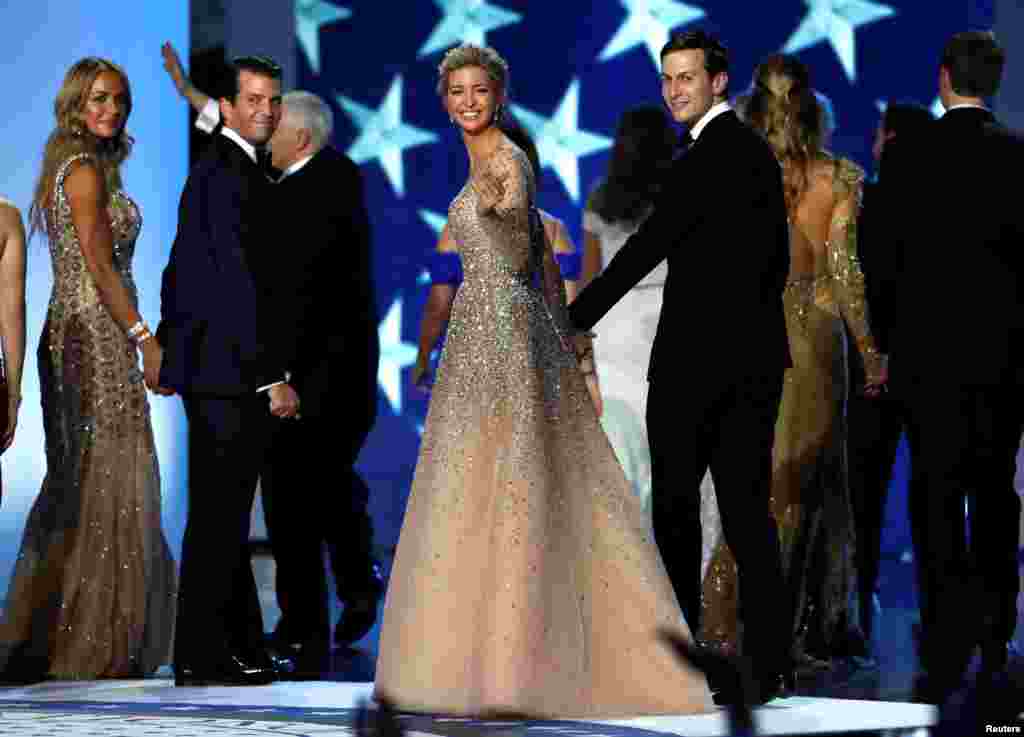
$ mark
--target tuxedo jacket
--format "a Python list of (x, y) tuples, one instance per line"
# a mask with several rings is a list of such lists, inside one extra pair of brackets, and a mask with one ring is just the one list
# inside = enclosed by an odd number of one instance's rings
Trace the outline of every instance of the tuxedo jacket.
[(769, 145), (730, 110), (710, 120), (690, 149), (674, 161), (650, 216), (569, 308), (574, 326), (589, 330), (606, 312), (662, 260), (668, 259), (668, 275), (648, 373), (649, 381), (686, 379), (718, 383), (739, 375), (780, 374), (790, 364), (782, 297), (789, 268), (788, 228), (781, 169)]
[(371, 235), (359, 169), (348, 157), (328, 145), (296, 172), (285, 177), (273, 187), (277, 220), (275, 230), (276, 254), (265, 265), (267, 298), (262, 301), (271, 312), (264, 320), (281, 323), (285, 343), (279, 353), (290, 356), (291, 382), (300, 396), (303, 417), (329, 414), (341, 420), (363, 418), (376, 409), (376, 381), (379, 353), (372, 273)]
[(267, 249), (280, 247), (269, 239), (268, 219), (272, 210), (270, 181), (234, 141), (217, 134), (189, 173), (180, 201), (177, 232), (162, 280), (161, 319), (156, 336), (165, 350), (159, 382), (183, 395), (235, 396), (255, 392), (258, 387), (283, 379), (290, 357), (281, 354), (274, 336), (279, 327), (259, 321), (260, 299), (254, 267)]
[(1024, 139), (1000, 125), (988, 110), (958, 107), (933, 123), (919, 139), (909, 143), (911, 159), (892, 178), (883, 174), (881, 191), (888, 213), (885, 220), (892, 228), (891, 248), (897, 263), (883, 286), (892, 310), (890, 332), (890, 378), (894, 386), (927, 379), (957, 385), (988, 385), (1019, 382), (1024, 356), (1024, 211), (1016, 182), (1024, 169)]

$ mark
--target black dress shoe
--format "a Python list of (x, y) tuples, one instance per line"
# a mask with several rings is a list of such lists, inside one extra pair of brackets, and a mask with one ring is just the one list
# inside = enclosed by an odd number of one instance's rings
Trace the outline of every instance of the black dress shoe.
[(323, 680), (329, 668), (329, 654), (326, 646), (307, 643), (303, 644), (295, 643), (284, 648), (272, 650), (269, 655), (279, 680), (294, 681)]
[(231, 686), (266, 685), (276, 681), (276, 672), (269, 663), (252, 664), (236, 655), (226, 655), (218, 661), (200, 664), (175, 664), (175, 686), (207, 686), (222, 685)]

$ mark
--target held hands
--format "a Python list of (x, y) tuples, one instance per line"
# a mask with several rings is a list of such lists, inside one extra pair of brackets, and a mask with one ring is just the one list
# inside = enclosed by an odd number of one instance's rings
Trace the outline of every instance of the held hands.
[(159, 379), (163, 356), (163, 350), (160, 344), (153, 336), (142, 341), (139, 345), (142, 355), (145, 384), (149, 390), (155, 394), (166, 396), (175, 394), (172, 389), (160, 386)]
[(299, 410), (300, 402), (298, 394), (292, 386), (285, 383), (270, 387), (268, 391), (270, 412), (274, 416), (280, 418), (289, 418), (300, 419)]

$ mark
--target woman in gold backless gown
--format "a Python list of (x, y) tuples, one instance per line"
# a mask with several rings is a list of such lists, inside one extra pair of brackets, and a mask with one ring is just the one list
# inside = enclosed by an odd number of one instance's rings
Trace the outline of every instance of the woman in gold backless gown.
[(54, 285), (38, 354), (48, 472), (29, 516), (7, 597), (7, 606), (0, 630), (0, 680), (134, 678), (151, 672), (168, 660), (174, 618), (175, 571), (161, 527), (160, 482), (147, 397), (136, 351), (141, 351), (147, 374), (160, 365), (160, 348), (139, 316), (130, 260), (142, 222), (137, 206), (121, 188), (120, 167), (132, 144), (124, 129), (132, 101), (125, 72), (109, 61), (90, 57), (77, 62), (67, 73), (55, 106), (57, 126), (48, 140), (30, 218), (33, 226), (47, 232), (53, 266)]
[[(746, 121), (766, 136), (783, 166), (790, 226), (791, 270), (783, 297), (793, 367), (786, 371), (775, 435), (773, 458), (772, 506), (779, 528), (784, 567), (793, 601), (794, 656), (797, 668), (824, 667), (846, 634), (855, 578), (853, 551), (856, 544), (846, 469), (844, 405), (848, 389), (878, 394), (885, 380), (884, 358), (877, 351), (869, 329), (863, 276), (856, 253), (856, 226), (862, 189), (862, 172), (854, 163), (828, 154), (821, 148), (821, 117), (806, 67), (792, 56), (774, 54), (756, 68), (754, 89), (746, 106)], [(724, 542), (714, 554), (705, 579), (701, 639), (733, 651), (739, 637), (735, 564)], [(866, 387), (848, 387), (845, 358), (848, 341), (861, 353), (869, 380)]]
[(449, 225), (463, 261), (465, 278), (455, 299), (385, 605), (377, 667), (376, 696), (411, 711), (457, 714), (508, 714), (561, 717), (703, 712), (713, 709), (705, 678), (678, 663), (656, 638), (659, 627), (690, 636), (643, 513), (600, 427), (582, 372), (592, 370), (590, 358), (578, 363), (571, 349), (563, 286), (534, 204), (534, 180), (526, 157), (495, 126), (507, 87), (507, 66), (493, 50), (465, 44), (449, 52), (441, 65), (439, 91), (453, 123), (460, 128), (470, 156), (470, 179), (449, 208)]

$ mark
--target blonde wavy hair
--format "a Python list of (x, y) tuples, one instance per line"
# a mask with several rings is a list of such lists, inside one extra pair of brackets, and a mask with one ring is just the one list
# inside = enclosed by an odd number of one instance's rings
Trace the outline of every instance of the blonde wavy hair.
[(809, 69), (793, 55), (773, 54), (766, 59), (755, 69), (753, 89), (745, 106), (745, 120), (766, 139), (783, 165), (786, 201), (791, 210), (795, 208), (808, 183), (810, 166), (822, 156), (822, 112), (811, 85)]
[[(96, 57), (86, 57), (73, 64), (67, 72), (54, 104), (56, 126), (49, 136), (44, 147), (42, 169), (38, 178), (29, 214), (31, 233), (47, 230), (47, 213), (52, 203), (56, 175), (61, 165), (71, 157), (80, 153), (91, 154), (101, 171), (109, 193), (121, 187), (120, 165), (130, 154), (134, 140), (126, 131), (126, 124), (132, 108), (131, 92), (128, 78), (122, 68), (108, 60)], [(119, 76), (127, 94), (127, 107), (124, 124), (119, 134), (112, 139), (102, 139), (90, 132), (81, 118), (93, 83), (105, 71)]]
[(508, 96), (510, 78), (508, 64), (497, 51), (490, 47), (480, 46), (469, 43), (464, 43), (446, 52), (438, 68), (439, 77), (437, 87), (437, 93), (442, 98), (447, 94), (449, 77), (454, 72), (460, 69), (473, 66), (482, 68), (491, 80), (498, 84), (501, 90)]

